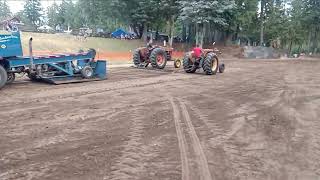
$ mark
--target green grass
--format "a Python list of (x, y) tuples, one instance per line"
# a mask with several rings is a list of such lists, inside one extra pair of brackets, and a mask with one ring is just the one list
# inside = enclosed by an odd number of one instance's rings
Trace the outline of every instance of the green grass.
[(127, 52), (131, 51), (140, 46), (144, 43), (140, 40), (123, 40), (104, 38), (100, 38), (90, 37), (85, 41), (77, 40), (76, 36), (65, 34), (53, 34), (35, 33), (23, 32), (21, 35), (22, 41), (22, 45), (25, 53), (29, 52), (28, 51), (28, 41), (30, 37), (33, 37), (33, 50), (36, 51), (64, 52), (76, 52), (81, 49), (85, 50), (91, 48), (93, 48), (101, 52)]

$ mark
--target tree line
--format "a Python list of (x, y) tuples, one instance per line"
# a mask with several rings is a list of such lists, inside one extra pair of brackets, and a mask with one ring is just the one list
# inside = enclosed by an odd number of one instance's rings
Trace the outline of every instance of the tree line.
[[(151, 31), (167, 33), (170, 37), (170, 45), (175, 36), (179, 36), (182, 41), (194, 44), (209, 44), (215, 41), (226, 43), (235, 43), (239, 44), (271, 46), (278, 48), (285, 49), (292, 53), (305, 52), (320, 53), (319, 43), (320, 37), (319, 33), (320, 27), (320, 0), (76, 0), (62, 0), (60, 4), (56, 3), (46, 9), (42, 9), (40, 0), (25, 0), (24, 10), (17, 14), (26, 23), (32, 26), (37, 27), (43, 24), (47, 24), (52, 27), (59, 25), (65, 28), (69, 27), (73, 29), (84, 27), (97, 28), (101, 28), (110, 32), (121, 26), (132, 31), (140, 38), (146, 37), (147, 33)], [(11, 15), (6, 4), (6, 0), (0, 0), (0, 16)]]

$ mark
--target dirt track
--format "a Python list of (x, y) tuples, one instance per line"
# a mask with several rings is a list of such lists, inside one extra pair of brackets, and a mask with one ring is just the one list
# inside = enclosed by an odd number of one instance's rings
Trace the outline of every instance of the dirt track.
[(297, 179), (315, 180), (320, 178), (320, 61), (311, 60), (289, 61), (285, 60), (269, 61), (246, 61), (225, 61), (227, 68), (226, 73), (215, 76), (207, 76), (200, 74), (188, 74), (169, 68), (165, 71), (140, 70), (131, 68), (118, 68), (110, 70), (109, 79), (105, 81), (63, 85), (56, 86), (20, 80), (2, 90), (0, 96), (0, 179), (111, 179), (142, 179), (195, 180), (270, 179), (274, 180)]

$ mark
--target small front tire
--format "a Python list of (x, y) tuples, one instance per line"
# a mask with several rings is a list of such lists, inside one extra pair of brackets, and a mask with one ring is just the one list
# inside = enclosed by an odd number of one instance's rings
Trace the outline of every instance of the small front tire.
[(82, 77), (86, 79), (89, 79), (93, 77), (94, 76), (94, 72), (92, 68), (93, 67), (87, 66), (85, 66), (81, 71)]
[(182, 63), (181, 64), (181, 60), (179, 59), (178, 59), (174, 61), (174, 67), (176, 68), (180, 68)]
[(220, 66), (219, 64), (219, 73), (224, 73), (225, 69), (225, 64), (221, 64)]

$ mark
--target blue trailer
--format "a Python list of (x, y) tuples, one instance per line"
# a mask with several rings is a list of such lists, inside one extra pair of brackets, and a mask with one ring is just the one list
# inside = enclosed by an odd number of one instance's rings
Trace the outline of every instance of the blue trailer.
[(29, 41), (29, 56), (23, 56), (22, 46), (21, 45), (20, 32), (8, 32), (10, 33), (0, 35), (0, 89), (6, 85), (12, 83), (15, 79), (15, 74), (20, 73), (26, 73), (32, 81), (43, 81), (55, 84), (99, 80), (103, 80), (107, 78), (106, 60), (95, 60), (96, 51), (92, 48), (86, 52), (75, 53), (71, 54), (60, 54), (40, 56), (33, 56), (32, 49), (32, 37)]

